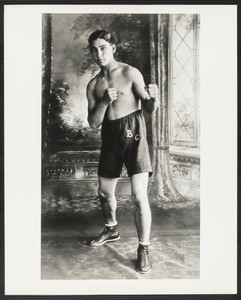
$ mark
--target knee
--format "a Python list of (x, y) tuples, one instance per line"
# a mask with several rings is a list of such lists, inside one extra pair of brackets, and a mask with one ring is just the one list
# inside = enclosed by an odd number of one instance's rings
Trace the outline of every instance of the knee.
[(135, 202), (145, 202), (147, 199), (148, 198), (147, 193), (146, 191), (136, 190), (138, 191), (132, 191), (132, 195)]
[(98, 195), (101, 200), (107, 200), (107, 201), (113, 197), (112, 193), (110, 193), (110, 192), (100, 188), (98, 190)]
[(134, 204), (137, 209), (141, 209), (144, 206), (148, 204), (148, 197), (146, 192), (140, 191), (135, 191), (137, 192), (133, 192), (132, 195), (133, 200)]

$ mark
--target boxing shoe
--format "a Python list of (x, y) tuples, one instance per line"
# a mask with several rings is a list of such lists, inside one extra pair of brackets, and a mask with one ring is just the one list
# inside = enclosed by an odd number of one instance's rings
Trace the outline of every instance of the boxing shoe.
[(147, 273), (151, 271), (152, 267), (149, 256), (148, 246), (146, 245), (139, 244), (139, 246), (137, 250), (137, 262), (136, 271), (142, 274), (143, 274)]
[(105, 226), (104, 230), (103, 231), (98, 237), (93, 240), (89, 242), (89, 246), (99, 246), (103, 245), (108, 242), (113, 242), (120, 239), (120, 236), (118, 231), (117, 226)]

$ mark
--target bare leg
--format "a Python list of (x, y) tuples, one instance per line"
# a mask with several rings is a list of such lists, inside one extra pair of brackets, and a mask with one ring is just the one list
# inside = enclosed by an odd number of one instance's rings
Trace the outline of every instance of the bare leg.
[(147, 193), (148, 177), (148, 173), (139, 173), (141, 174), (136, 174), (131, 177), (131, 186), (132, 190), (133, 202), (135, 209), (135, 218), (137, 229), (138, 237), (140, 242), (146, 245), (150, 244), (149, 243), (151, 224), (151, 214)]
[(98, 194), (100, 201), (105, 224), (108, 225), (112, 225), (117, 223), (116, 218), (116, 208), (117, 206), (115, 194), (115, 190), (118, 179), (119, 178), (109, 178), (99, 177), (99, 185)]
[(135, 209), (135, 217), (139, 242), (139, 246), (137, 250), (137, 261), (136, 270), (140, 273), (148, 273), (152, 268), (151, 261), (150, 261), (148, 248), (150, 235), (151, 223), (151, 213), (147, 193), (148, 177), (148, 173), (139, 173), (141, 174), (136, 174), (131, 177), (131, 184), (132, 190), (133, 202)]
[(88, 243), (91, 246), (99, 246), (103, 245), (108, 242), (112, 242), (118, 240), (120, 237), (117, 227), (116, 214), (116, 206), (115, 189), (118, 179), (119, 178), (107, 178), (99, 177), (99, 186), (98, 193), (101, 205), (103, 215), (104, 219), (105, 227), (102, 233), (98, 237)]

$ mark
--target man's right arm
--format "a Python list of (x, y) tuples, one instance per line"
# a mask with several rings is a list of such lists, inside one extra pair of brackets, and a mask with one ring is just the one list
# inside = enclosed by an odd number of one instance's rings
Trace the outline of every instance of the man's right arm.
[(106, 90), (104, 94), (102, 99), (98, 102), (95, 96), (95, 79), (94, 79), (89, 82), (89, 83), (87, 87), (88, 110), (88, 121), (91, 128), (96, 129), (102, 124), (106, 110), (109, 104), (110, 104), (117, 99), (117, 90), (114, 88), (110, 88)]

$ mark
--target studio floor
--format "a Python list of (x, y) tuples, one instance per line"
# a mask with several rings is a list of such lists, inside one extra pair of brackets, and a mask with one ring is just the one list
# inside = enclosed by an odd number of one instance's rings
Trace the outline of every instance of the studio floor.
[(134, 220), (133, 207), (129, 196), (117, 197), (118, 206), (117, 213), (118, 225), (121, 237), (118, 241), (99, 247), (91, 247), (87, 245), (88, 241), (98, 235), (103, 229), (103, 221), (99, 203), (97, 197), (57, 198), (42, 198), (42, 248), (41, 255), (42, 259), (41, 274), (42, 280), (69, 280), (92, 279), (194, 279), (199, 278), (199, 269), (200, 243), (199, 230), (200, 210), (199, 201), (189, 201), (184, 204), (172, 206), (164, 206), (154, 199), (149, 199), (152, 213), (152, 229), (149, 249), (153, 267), (150, 273), (143, 275), (135, 272), (136, 252), (138, 245)]

